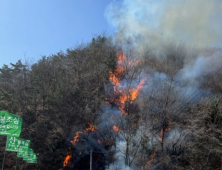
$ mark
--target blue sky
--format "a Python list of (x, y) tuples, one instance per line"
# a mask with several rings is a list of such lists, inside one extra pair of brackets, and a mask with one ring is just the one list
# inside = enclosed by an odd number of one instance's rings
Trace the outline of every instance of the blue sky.
[(44, 55), (46, 56), (57, 53), (61, 50), (64, 51), (68, 48), (72, 48), (83, 42), (89, 42), (93, 36), (101, 34), (105, 32), (109, 35), (114, 32), (113, 28), (108, 23), (104, 15), (107, 5), (113, 0), (1, 0), (0, 3), (0, 68), (5, 64), (9, 65), (11, 62), (14, 63), (20, 59), (24, 62), (26, 58), (30, 62), (35, 62)]

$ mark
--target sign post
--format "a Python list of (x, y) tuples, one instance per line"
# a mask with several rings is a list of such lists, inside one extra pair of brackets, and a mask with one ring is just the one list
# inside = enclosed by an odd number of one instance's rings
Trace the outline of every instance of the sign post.
[[(4, 157), (3, 157), (2, 170), (3, 170), (4, 167), (5, 155), (6, 154), (6, 146), (5, 146)], [(7, 140), (6, 140), (6, 145), (7, 145)], [(7, 138), (8, 139), (8, 138)]]

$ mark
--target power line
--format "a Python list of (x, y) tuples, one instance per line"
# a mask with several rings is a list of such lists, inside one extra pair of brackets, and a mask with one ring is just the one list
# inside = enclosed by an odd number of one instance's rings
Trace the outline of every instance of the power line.
[[(209, 85), (206, 86), (206, 85), (205, 84), (207, 84), (206, 81), (204, 84), (205, 86), (203, 86), (203, 88), (201, 89), (198, 89), (196, 90), (183, 101), (184, 102), (180, 104), (176, 109), (177, 110), (182, 106), (182, 104), (191, 102), (197, 95), (192, 98), (191, 97), (198, 92), (200, 93), (198, 94), (199, 96), (204, 89), (202, 89), (204, 88), (205, 88), (209, 87)], [(215, 75), (219, 73), (222, 69), (222, 67), (220, 67), (211, 77), (209, 81), (212, 80)], [(186, 106), (185, 106), (181, 109), (183, 110)], [(217, 80), (219, 78), (218, 76)], [(175, 112), (177, 113), (179, 112)], [(187, 100), (189, 101), (186, 101)]]
[[(212, 75), (210, 80), (212, 80), (215, 75), (219, 73), (220, 70), (222, 70), (222, 67), (221, 67)], [(188, 99), (197, 92), (200, 91), (204, 90), (202, 89), (200, 90), (198, 89), (196, 90), (189, 96), (184, 100), (187, 100)], [(205, 82), (204, 84), (206, 84)]]

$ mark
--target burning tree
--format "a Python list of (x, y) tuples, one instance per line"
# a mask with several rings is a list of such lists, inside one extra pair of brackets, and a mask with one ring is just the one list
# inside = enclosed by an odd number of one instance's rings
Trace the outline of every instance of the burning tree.
[[(138, 60), (132, 61), (128, 58), (130, 57), (125, 55), (126, 54), (118, 51), (117, 57), (117, 66), (114, 70), (110, 71), (110, 80), (113, 86), (113, 93), (109, 94), (109, 98), (107, 98), (107, 102), (113, 107), (117, 107), (120, 112), (120, 116), (118, 120), (114, 126), (113, 124), (113, 130), (118, 132), (119, 134), (120, 141), (123, 140), (125, 141), (125, 147), (124, 151), (120, 148), (118, 148), (118, 139), (117, 142), (117, 147), (118, 151), (124, 152), (125, 165), (130, 167), (135, 157), (138, 152), (139, 148), (135, 149), (135, 145), (133, 146), (133, 137), (138, 129), (139, 124), (141, 119), (140, 115), (140, 111), (138, 106), (135, 101), (142, 89), (145, 82), (145, 79), (141, 73), (141, 71), (138, 67), (138, 64), (142, 62)], [(140, 139), (134, 144), (140, 144), (142, 140), (142, 135)]]
[[(104, 143), (102, 136), (103, 136), (101, 131), (97, 130), (96, 127), (91, 124), (87, 124), (86, 128), (83, 130), (77, 131), (75, 135), (71, 141), (71, 146), (69, 152), (66, 157), (63, 164), (64, 169), (68, 169), (69, 170), (74, 169), (76, 170), (87, 169), (91, 166), (96, 170), (104, 169), (104, 167), (106, 164), (107, 153), (105, 144)], [(94, 157), (93, 158), (93, 162), (90, 166), (90, 156)]]

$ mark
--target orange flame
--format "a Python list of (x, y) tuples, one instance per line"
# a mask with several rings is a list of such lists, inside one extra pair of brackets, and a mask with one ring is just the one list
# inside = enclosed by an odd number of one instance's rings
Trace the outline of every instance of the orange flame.
[[(84, 133), (84, 131), (80, 131), (76, 132), (76, 135), (75, 135), (73, 140), (70, 142), (73, 144), (77, 143), (79, 140), (79, 138), (80, 134)], [(93, 132), (95, 131), (95, 128), (93, 127), (94, 126), (89, 123), (89, 127), (87, 128), (86, 128), (85, 132)]]
[(145, 78), (143, 78), (135, 90), (130, 90), (131, 92), (131, 101), (135, 100), (139, 94), (140, 90), (142, 89), (143, 85), (145, 82)]
[(117, 64), (117, 68), (113, 71), (108, 72), (110, 73), (109, 81), (110, 80), (114, 86), (119, 85), (120, 77), (120, 76), (124, 71), (125, 70), (123, 64), (123, 63), (125, 59), (125, 54), (119, 54), (121, 53), (117, 54), (118, 61)]
[(125, 104), (127, 101), (131, 103), (136, 99), (140, 92), (142, 88), (144, 83), (145, 83), (145, 78), (143, 78), (139, 84), (136, 89), (129, 89), (129, 91), (128, 92), (124, 92), (121, 90), (117, 91), (120, 93), (119, 99), (119, 103), (118, 100), (116, 101), (115, 102), (119, 108), (122, 114), (127, 115), (124, 110)]
[(170, 125), (172, 124), (172, 119), (168, 118), (169, 127), (165, 129), (163, 128), (161, 129), (160, 136), (160, 141), (163, 142), (164, 134), (166, 132), (170, 130), (171, 129)]
[(83, 131), (80, 131), (76, 132), (76, 136), (75, 134), (73, 141), (70, 142), (73, 144), (79, 141), (79, 137), (82, 132), (83, 134)]
[(119, 108), (122, 114), (126, 115), (128, 114), (124, 111), (125, 105), (125, 104), (127, 101), (131, 103), (136, 99), (140, 92), (145, 82), (145, 78), (142, 79), (136, 88), (137, 89), (129, 89), (126, 91), (120, 90), (122, 89), (117, 90), (116, 85), (117, 87), (120, 83), (121, 74), (125, 71), (126, 66), (128, 65), (132, 66), (137, 64), (141, 62), (138, 60), (137, 60), (134, 62), (128, 61), (124, 62), (125, 60), (125, 56), (124, 52), (123, 54), (119, 52), (120, 53), (117, 53), (118, 62), (117, 63), (117, 67), (115, 70), (111, 71), (110, 70), (110, 75), (109, 79), (113, 85), (114, 87), (114, 92), (118, 97), (119, 98), (110, 101), (110, 102), (114, 102)]
[(154, 150), (150, 157), (151, 159), (146, 163), (145, 168), (148, 166), (150, 166), (154, 158), (156, 151)]
[(70, 154), (68, 154), (65, 159), (63, 163), (63, 167), (66, 167), (67, 166), (69, 162), (72, 157), (72, 155)]
[[(73, 140), (70, 142), (73, 144), (77, 143), (78, 141), (79, 143), (80, 138), (80, 134), (87, 132), (95, 132), (95, 129), (92, 124), (88, 123), (88, 127), (84, 130), (83, 131), (81, 130), (77, 132), (76, 133)], [(63, 167), (66, 167), (67, 166), (69, 162), (72, 157), (72, 155), (71, 154), (67, 154), (67, 155), (63, 163)], [(78, 153), (81, 154), (81, 152)], [(100, 142), (99, 140), (98, 143)]]
[(119, 128), (115, 125), (114, 124), (113, 129), (114, 131), (118, 132), (119, 130)]
[(90, 132), (94, 132), (95, 130), (95, 129), (90, 123), (88, 128), (86, 128), (86, 131)]

